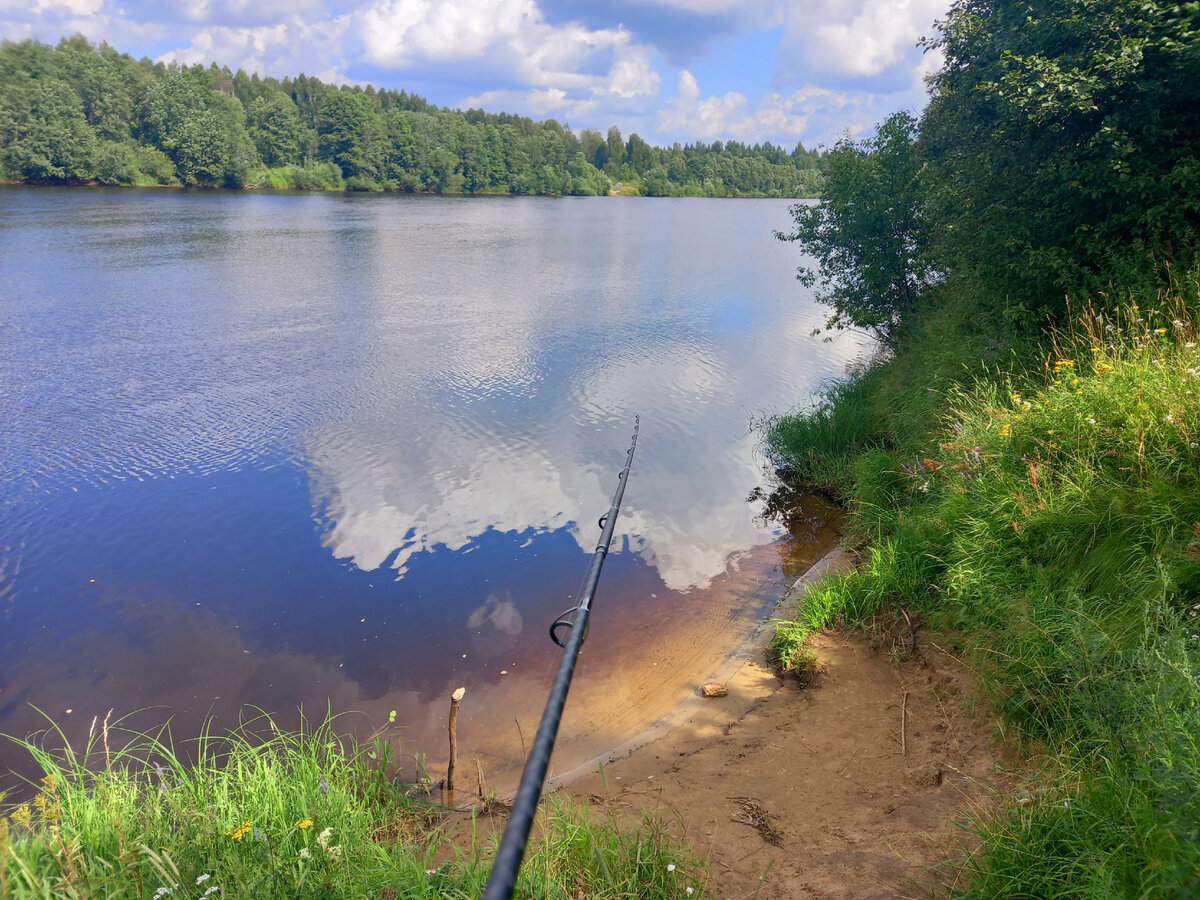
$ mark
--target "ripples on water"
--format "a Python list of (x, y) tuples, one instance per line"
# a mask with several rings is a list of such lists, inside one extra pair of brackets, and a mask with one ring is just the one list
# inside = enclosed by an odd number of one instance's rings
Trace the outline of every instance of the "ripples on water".
[[(794, 278), (795, 250), (770, 236), (788, 224), (787, 202), (763, 201), (328, 196), (9, 188), (0, 191), (0, 383), (4, 439), (0, 451), (1, 732), (38, 728), (37, 705), (79, 738), (93, 714), (147, 708), (146, 723), (174, 714), (178, 733), (193, 732), (208, 714), (229, 725), (245, 702), (285, 713), (300, 705), (363, 710), (376, 721), (395, 708), (418, 746), (439, 728), (442, 695), (465, 683), (463, 743), (498, 759), (512, 753), (511, 717), (536, 718), (553, 654), (544, 626), (572, 601), (621, 465), (634, 413), (643, 414), (642, 436), (582, 673), (618, 706), (671, 699), (729, 636), (731, 609), (745, 626), (776, 596), (780, 576), (779, 534), (757, 521), (745, 498), (762, 477), (748, 425), (754, 415), (790, 407), (864, 351), (849, 337), (827, 345), (808, 335), (821, 318)], [(592, 749), (626, 735), (637, 717), (597, 714), (591, 697)]]

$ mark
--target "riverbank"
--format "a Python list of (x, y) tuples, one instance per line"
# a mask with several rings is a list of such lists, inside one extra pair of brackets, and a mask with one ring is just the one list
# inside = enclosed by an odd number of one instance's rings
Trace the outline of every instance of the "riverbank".
[(1163, 292), (1143, 291), (1101, 300), (1040, 340), (1016, 337), (952, 284), (930, 302), (895, 356), (834, 387), (814, 409), (774, 421), (767, 436), (773, 457), (795, 483), (825, 489), (847, 503), (850, 540), (865, 557), (859, 571), (822, 583), (791, 622), (780, 623), (772, 651), (785, 667), (803, 662), (806, 649), (832, 623), (861, 625), (888, 611), (955, 632), (998, 715), (998, 729), (1018, 751), (1019, 782), (994, 814), (982, 809), (968, 827), (981, 844), (968, 861), (960, 896), (985, 898), (1045, 896), (1098, 897), (1200, 896), (1200, 646), (1200, 357), (1196, 279), (1190, 275)]

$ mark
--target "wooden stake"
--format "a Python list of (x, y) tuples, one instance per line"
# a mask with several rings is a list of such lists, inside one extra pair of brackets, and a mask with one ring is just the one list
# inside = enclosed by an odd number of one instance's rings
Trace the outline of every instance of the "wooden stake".
[(454, 789), (453, 782), (457, 756), (457, 744), (456, 731), (458, 707), (465, 694), (465, 687), (460, 687), (453, 692), (451, 697), (448, 726), (449, 738), (449, 760), (445, 787), (450, 799), (450, 806), (453, 801), (452, 793)]

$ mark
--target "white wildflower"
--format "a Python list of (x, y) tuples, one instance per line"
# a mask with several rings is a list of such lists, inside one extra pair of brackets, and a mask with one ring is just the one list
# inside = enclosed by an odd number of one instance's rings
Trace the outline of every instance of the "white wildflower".
[(220, 886), (215, 884), (206, 889), (202, 897), (206, 897), (218, 891)]
[(317, 842), (323, 850), (329, 850), (329, 841), (332, 835), (333, 831), (331, 826), (323, 830), (317, 837)]
[(211, 873), (204, 873), (197, 877), (195, 882), (197, 886), (207, 881), (211, 877)]
[(155, 892), (153, 896), (155, 900), (159, 900), (171, 891), (170, 887), (165, 885), (158, 888)]
[(342, 849), (341, 845), (335, 845), (327, 848), (327, 852), (328, 856), (334, 859), (341, 859)]
[(311, 857), (311, 851), (306, 847), (300, 849), (299, 854), (299, 858), (303, 860), (309, 860)]
[(694, 888), (688, 885), (685, 889), (687, 895), (691, 895), (694, 891)]
[(667, 872), (672, 872), (676, 869), (676, 865), (672, 863), (668, 864), (666, 868)]

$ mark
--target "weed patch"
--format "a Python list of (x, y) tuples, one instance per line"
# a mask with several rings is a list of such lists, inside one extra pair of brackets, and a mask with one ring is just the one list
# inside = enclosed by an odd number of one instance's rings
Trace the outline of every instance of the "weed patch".
[[(98, 724), (84, 747), (73, 751), (55, 728), (50, 731), (66, 749), (52, 753), (33, 741), (21, 741), (45, 772), (32, 802), (4, 807), (0, 816), (0, 896), (7, 898), (202, 898), (207, 897), (304, 898), (363, 897), (412, 898), (479, 897), (497, 844), (473, 830), (465, 846), (448, 838), (450, 812), (414, 797), (394, 775), (398, 754), (392, 735), (380, 733), (362, 744), (341, 735), (333, 718), (295, 732), (281, 732), (265, 717), (226, 737), (202, 736), (186, 762), (175, 751), (166, 730), (157, 735), (120, 733), (120, 725)], [(517, 896), (678, 898), (703, 895), (703, 869), (663, 821), (648, 815), (633, 824), (594, 815), (588, 808), (554, 797), (543, 808), (517, 887)]]

